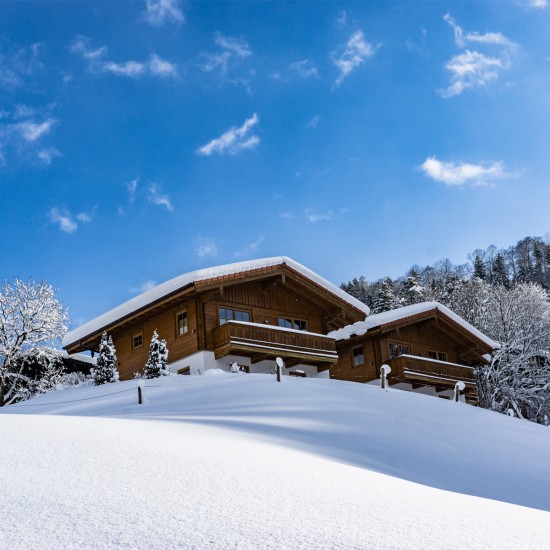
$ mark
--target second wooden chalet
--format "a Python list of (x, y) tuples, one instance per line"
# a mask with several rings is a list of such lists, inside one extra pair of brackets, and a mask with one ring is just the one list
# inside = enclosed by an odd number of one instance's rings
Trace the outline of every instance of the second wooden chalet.
[(339, 357), (337, 364), (332, 367), (330, 373), (331, 378), (361, 382), (371, 382), (380, 378), (380, 365), (387, 364), (392, 368), (388, 380), (390, 384), (398, 388), (450, 398), (457, 381), (465, 382), (465, 395), (467, 400), (477, 401), (474, 367), (486, 365), (495, 346), (494, 342), (442, 304), (435, 302), (425, 302), (369, 316), (364, 320), (329, 333), (335, 339)]
[(116, 349), (121, 379), (129, 379), (137, 372), (142, 372), (148, 356), (150, 340), (154, 330), (168, 343), (170, 370), (183, 374), (196, 374), (214, 368), (228, 369), (229, 363), (235, 363), (248, 372), (270, 372), (278, 355), (283, 358), (288, 372), (310, 376), (328, 376), (328, 369), (339, 360), (334, 339), (326, 335), (330, 331), (364, 319), (369, 312), (368, 307), (339, 288), (290, 258), (277, 257), (237, 263), (188, 273), (161, 284), (68, 333), (63, 340), (63, 346), (70, 354), (89, 350), (97, 353), (102, 332), (106, 331), (112, 336)]

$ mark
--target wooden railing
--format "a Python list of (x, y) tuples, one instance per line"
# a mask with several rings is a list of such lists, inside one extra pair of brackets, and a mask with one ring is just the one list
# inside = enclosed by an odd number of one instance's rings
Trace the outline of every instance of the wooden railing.
[(255, 349), (258, 354), (264, 352), (285, 352), (294, 356), (326, 357), (328, 359), (338, 359), (334, 339), (328, 337), (307, 332), (245, 322), (229, 321), (213, 330), (214, 351), (219, 355), (224, 355), (233, 348), (249, 348), (252, 353)]
[(447, 379), (451, 381), (463, 381), (469, 384), (475, 384), (475, 380), (473, 368), (468, 366), (427, 359), (422, 357), (407, 355), (401, 355), (386, 362), (391, 366), (391, 371), (390, 377), (395, 378), (406, 379), (408, 374), (418, 375), (428, 377), (434, 377), (442, 379)]

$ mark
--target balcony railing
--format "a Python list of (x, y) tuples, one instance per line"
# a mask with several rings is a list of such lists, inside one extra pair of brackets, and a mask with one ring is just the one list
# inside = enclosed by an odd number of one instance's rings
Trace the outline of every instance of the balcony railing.
[(229, 321), (213, 330), (214, 350), (217, 359), (229, 354), (242, 355), (259, 360), (264, 357), (273, 357), (280, 356), (284, 359), (289, 358), (297, 359), (301, 362), (311, 364), (320, 364), (335, 363), (338, 359), (334, 339), (324, 335), (308, 332), (266, 325), (236, 321)]
[(435, 385), (452, 386), (459, 381), (464, 381), (468, 390), (475, 390), (475, 379), (473, 369), (474, 367), (409, 355), (400, 355), (399, 357), (391, 359), (387, 362), (392, 369), (389, 378), (395, 381), (422, 381)]

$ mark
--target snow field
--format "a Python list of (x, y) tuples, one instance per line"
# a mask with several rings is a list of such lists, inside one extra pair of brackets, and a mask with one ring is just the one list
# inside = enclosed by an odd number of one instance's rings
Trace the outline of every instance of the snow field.
[[(398, 391), (384, 392), (375, 387), (328, 380), (288, 379), (277, 385), (272, 375), (213, 375), (200, 377), (173, 377), (147, 381), (145, 405), (137, 405), (136, 382), (52, 392), (26, 403), (34, 407), (6, 407), (0, 415), (0, 429), (9, 443), (0, 455), (0, 548), (371, 548), (546, 548), (550, 535), (549, 512), (471, 496), (485, 492), (494, 498), (550, 509), (548, 428), (463, 405)], [(103, 395), (128, 388), (135, 391), (61, 405), (52, 403)], [(466, 495), (433, 487), (455, 488)]]

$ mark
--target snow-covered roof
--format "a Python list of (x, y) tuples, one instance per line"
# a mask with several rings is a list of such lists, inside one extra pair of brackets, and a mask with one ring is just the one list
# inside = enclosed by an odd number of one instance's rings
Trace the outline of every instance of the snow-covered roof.
[(467, 322), (447, 307), (437, 302), (423, 302), (368, 316), (364, 321), (360, 321), (329, 333), (336, 340), (346, 340), (354, 336), (361, 336), (371, 329), (434, 310), (438, 310), (458, 324), (467, 331), (491, 347), (495, 348), (495, 342), (489, 338), (473, 326)]
[(165, 297), (194, 283), (280, 265), (285, 265), (326, 290), (366, 315), (370, 313), (368, 306), (304, 266), (288, 257), (276, 257), (252, 260), (198, 270), (183, 274), (158, 285), (71, 331), (63, 339), (63, 346), (66, 347), (84, 338)]

